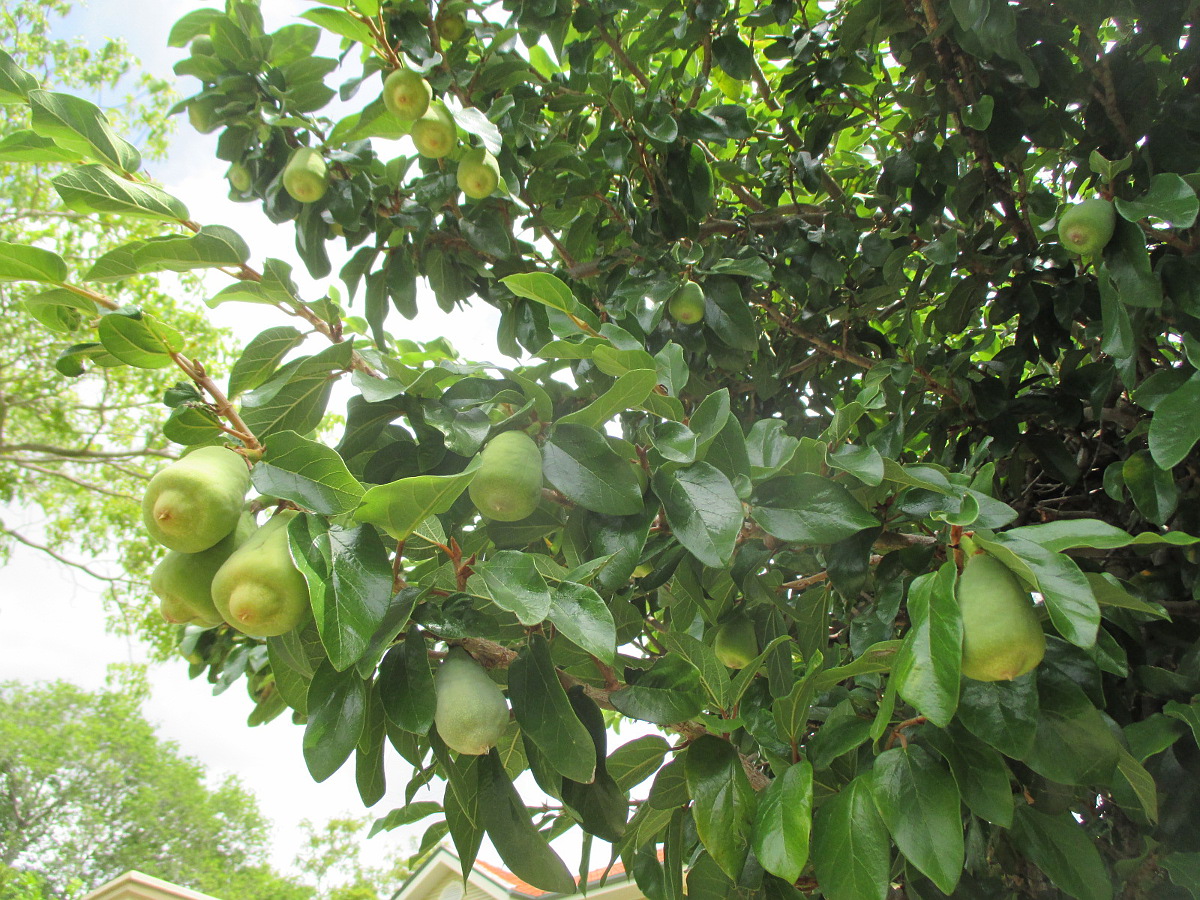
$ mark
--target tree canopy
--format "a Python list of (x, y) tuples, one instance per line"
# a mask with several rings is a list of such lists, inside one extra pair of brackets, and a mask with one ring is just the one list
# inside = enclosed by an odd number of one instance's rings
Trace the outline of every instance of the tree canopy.
[[(428, 820), (425, 847), (449, 834), (466, 869), (487, 835), (513, 873), (544, 891), (572, 893), (574, 880), (547, 840), (571, 828), (610, 844), (650, 900), (690, 897), (1183, 897), (1200, 891), (1197, 537), (1198, 459), (1200, 94), (1193, 0), (967, 0), (711, 2), (327, 0), (270, 33), (255, 2), (187, 13), (168, 37), (184, 54), (175, 71), (200, 83), (175, 109), (216, 140), (231, 194), (294, 232), (298, 264), (327, 283), (324, 296), (300, 296), (290, 260), (260, 259), (232, 228), (193, 221), (95, 105), (54, 91), (0, 55), (0, 101), (32, 111), (29, 127), (0, 141), (0, 158), (71, 163), (51, 183), (71, 213), (152, 223), (157, 235), (79, 260), (46, 241), (3, 245), (0, 278), (42, 285), (29, 308), (67, 340), (56, 367), (69, 378), (98, 366), (176, 370), (162, 434), (184, 447), (228, 446), (246, 461), (261, 529), (235, 549), (241, 471), (186, 489), (197, 461), (151, 485), (146, 516), (155, 528), (183, 521), (188, 502), (221, 513), (232, 553), (213, 578), (211, 619), (179, 629), (192, 674), (223, 684), (244, 676), (256, 723), (291, 710), (312, 776), (322, 781), (353, 757), (364, 804), (387, 797), (382, 758), (393, 747), (414, 769), (377, 830)], [(248, 341), (226, 373), (199, 361), (188, 327), (152, 303), (132, 303), (125, 286), (146, 275), (209, 268), (231, 277), (207, 302), (266, 304), (291, 317)], [(462, 360), (449, 341), (408, 341), (403, 324), (434, 305), (497, 309), (503, 363)], [(607, 725), (622, 716), (662, 730), (610, 748)], [(528, 770), (543, 796), (522, 798), (512, 780)], [(352, 393), (344, 409), (329, 408), (335, 381)]]

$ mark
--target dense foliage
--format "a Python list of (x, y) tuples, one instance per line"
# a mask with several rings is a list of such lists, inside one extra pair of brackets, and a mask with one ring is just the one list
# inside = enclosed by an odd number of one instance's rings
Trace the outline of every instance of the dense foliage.
[[(1200, 651), (1196, 591), (1200, 336), (1196, 222), (1200, 137), (1196, 3), (1185, 0), (934, 0), (752, 3), (529, 0), (468, 4), (329, 0), (269, 34), (254, 3), (233, 1), (180, 19), (169, 40), (189, 53), (176, 68), (202, 85), (179, 109), (217, 140), (233, 196), (295, 232), (297, 255), (312, 277), (340, 276), (324, 297), (300, 298), (285, 260), (250, 265), (251, 248), (228, 227), (200, 224), (142, 172), (139, 156), (88, 103), (46, 91), (3, 57), (0, 100), (33, 108), (31, 129), (0, 142), (0, 158), (74, 160), (53, 185), (68, 210), (158, 222), (161, 236), (70, 264), (48, 246), (5, 246), (0, 278), (50, 285), (30, 309), (70, 341), (56, 365), (68, 377), (98, 365), (181, 369), (163, 434), (180, 445), (232, 444), (248, 459), (258, 508), (295, 507), (288, 553), (306, 577), (311, 619), (265, 641), (226, 624), (180, 630), (193, 673), (223, 684), (244, 675), (260, 722), (291, 708), (313, 777), (321, 781), (353, 757), (365, 804), (383, 799), (387, 744), (415, 768), (379, 828), (430, 820), (426, 844), (448, 834), (468, 867), (486, 834), (514, 873), (544, 890), (571, 892), (572, 877), (545, 840), (572, 826), (611, 843), (650, 900), (745, 896), (1182, 897), (1200, 889)], [(269, 304), (298, 319), (256, 336), (223, 379), (195, 361), (187, 331), (157, 309), (125, 306), (128, 278), (219, 266), (235, 279), (209, 301)], [(485, 667), (514, 713), (490, 754), (452, 753), (434, 699), (488, 693), (465, 676), (435, 684), (432, 664), (447, 654)], [(419, 345), (399, 335), (428, 304), (494, 306), (507, 365), (465, 362), (445, 340)], [(404, 65), (425, 75), (434, 104), (417, 125), (396, 115), (413, 97), (380, 97), (386, 75)], [(1058, 236), (1054, 225), (1074, 201), (1101, 198), (1101, 234)], [(608, 751), (605, 723), (618, 714), (662, 728)], [(340, 433), (317, 441), (337, 379), (353, 387)], [(1022, 645), (1016, 663), (976, 649), (1005, 637), (1010, 619)], [(543, 794), (532, 817), (511, 779), (528, 768)], [(1004, 626), (986, 614), (989, 578), (1002, 585)], [(990, 561), (969, 587), (958, 570), (982, 551)], [(538, 452), (511, 438), (488, 460), (489, 439), (520, 429)], [(1105, 248), (1080, 259), (1063, 245)]]

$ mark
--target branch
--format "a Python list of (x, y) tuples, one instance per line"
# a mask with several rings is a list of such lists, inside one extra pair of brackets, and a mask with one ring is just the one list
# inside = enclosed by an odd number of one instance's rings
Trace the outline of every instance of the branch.
[(148, 446), (136, 450), (114, 451), (81, 450), (34, 443), (20, 443), (16, 444), (0, 444), (0, 454), (10, 454), (16, 452), (34, 452), (66, 458), (95, 459), (99, 460), (116, 459), (128, 459), (140, 456), (153, 456), (174, 459), (174, 455), (166, 451), (154, 449)]
[(86, 490), (120, 499), (137, 502), (137, 499), (129, 495), (108, 489), (76, 478), (66, 473), (21, 460), (8, 460), (18, 467), (65, 480)]
[(119, 576), (109, 576), (98, 573), (89, 568), (84, 564), (65, 557), (48, 546), (40, 544), (25, 537), (19, 533), (0, 525), (0, 533), (6, 534), (19, 543), (31, 548), (42, 552), (59, 562), (83, 572), (93, 578), (110, 583), (126, 583), (133, 584), (140, 583), (135, 580)]

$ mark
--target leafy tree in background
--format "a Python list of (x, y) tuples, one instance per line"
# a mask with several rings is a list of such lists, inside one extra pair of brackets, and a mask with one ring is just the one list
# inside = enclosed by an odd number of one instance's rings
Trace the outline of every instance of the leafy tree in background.
[[(295, 232), (298, 257), (313, 277), (339, 276), (324, 297), (301, 298), (282, 259), (250, 264), (251, 249), (229, 229), (195, 223), (94, 107), (37, 90), (37, 80), (0, 56), (0, 100), (35, 111), (26, 153), (76, 160), (53, 184), (68, 211), (155, 222), (163, 239), (82, 260), (29, 244), (3, 247), (0, 278), (42, 283), (55, 306), (80, 312), (57, 366), (68, 376), (96, 366), (177, 367), (188, 379), (168, 395), (167, 436), (184, 445), (230, 444), (246, 457), (260, 508), (291, 507), (288, 549), (309, 593), (300, 625), (264, 641), (228, 625), (180, 630), (193, 673), (224, 685), (244, 674), (258, 723), (290, 709), (313, 777), (322, 781), (353, 757), (363, 803), (379, 803), (390, 744), (416, 771), (379, 830), (429, 820), (424, 847), (448, 835), (469, 868), (486, 833), (516, 875), (545, 891), (570, 893), (573, 878), (546, 840), (571, 827), (611, 843), (650, 900), (708, 897), (1183, 897), (1200, 892), (1200, 620), (1197, 591), (1200, 308), (1196, 186), (1200, 161), (1197, 4), (1186, 0), (755, 3), (528, 0), (466, 4), (330, 0), (268, 34), (254, 2), (189, 12), (169, 35), (201, 89), (179, 105), (229, 164), (230, 193)], [(250, 340), (227, 375), (195, 365), (190, 330), (167, 309), (127, 307), (126, 286), (139, 275), (218, 266), (234, 278), (208, 301), (269, 304), (295, 318)], [(468, 364), (446, 343), (403, 340), (403, 323), (430, 303), (495, 307), (508, 364)], [(445, 741), (468, 705), (494, 709), (498, 686), (514, 714), (489, 753), (456, 753)], [(417, 129), (380, 97), (385, 75), (403, 65), (424, 74), (438, 103)], [(1074, 257), (1055, 232), (1057, 218), (1082, 199), (1103, 199), (1088, 258)], [(1020, 667), (978, 652), (1008, 636), (977, 611), (996, 595), (1019, 617)], [(354, 389), (336, 445), (315, 441), (337, 379)], [(610, 749), (605, 724), (621, 715), (662, 729)], [(456, 663), (437, 691), (470, 701), (435, 713), (433, 659)], [(545, 796), (526, 805), (511, 780), (528, 770)]]
[[(137, 504), (149, 474), (175, 453), (158, 432), (164, 414), (157, 397), (172, 383), (159, 372), (126, 368), (98, 368), (69, 386), (54, 366), (62, 331), (53, 313), (38, 313), (52, 329), (32, 328), (21, 304), (36, 291), (21, 285), (0, 285), (0, 500), (8, 506), (0, 521), (0, 553), (7, 554), (18, 544), (32, 547), (105, 582), (113, 626), (121, 632), (138, 634), (152, 642), (159, 657), (167, 656), (173, 643), (146, 588), (147, 575), (159, 553), (135, 525)], [(113, 101), (109, 111), (119, 126), (135, 135), (149, 158), (161, 158), (173, 122), (165, 114), (174, 100), (169, 84), (140, 72), (124, 44), (113, 40), (96, 49), (52, 36), (57, 20), (70, 12), (74, 3), (63, 1), (3, 0), (0, 4), (0, 45), (49, 86), (86, 91)], [(115, 217), (90, 217), (57, 206), (50, 180), (66, 166), (51, 153), (28, 165), (29, 147), (11, 140), (0, 157), (0, 240), (51, 244), (67, 257), (76, 260), (158, 232), (146, 223)], [(152, 280), (129, 280), (127, 300), (166, 311), (193, 336), (195, 352), (220, 364), (222, 338), (184, 301), (173, 300), (164, 285)], [(0, 134), (11, 135), (29, 126), (29, 109), (7, 105), (0, 109)], [(194, 277), (181, 283), (186, 293), (198, 289)]]
[(358, 818), (345, 816), (332, 818), (319, 826), (308, 820), (300, 822), (305, 838), (296, 856), (295, 867), (317, 890), (320, 897), (330, 900), (387, 900), (404, 882), (412, 871), (408, 857), (394, 854), (381, 865), (368, 865), (361, 859), (361, 852), (370, 821)]
[(200, 766), (156, 735), (139, 708), (146, 696), (135, 680), (124, 679), (107, 690), (89, 693), (64, 682), (25, 685), (13, 682), (0, 685), (0, 897), (46, 896), (56, 898), (79, 896), (132, 868), (228, 900), (264, 897), (304, 900), (313, 896), (312, 889), (276, 874), (266, 862), (270, 832), (253, 796), (231, 777), (211, 789)]

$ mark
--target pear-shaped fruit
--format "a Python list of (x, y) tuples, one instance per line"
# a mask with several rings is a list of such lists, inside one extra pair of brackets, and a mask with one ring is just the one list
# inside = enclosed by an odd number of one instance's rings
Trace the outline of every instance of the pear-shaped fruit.
[(703, 320), (705, 312), (705, 300), (702, 287), (696, 282), (689, 280), (674, 293), (668, 303), (668, 311), (675, 320), (683, 324), (694, 324)]
[(1112, 202), (1102, 198), (1092, 198), (1071, 206), (1061, 217), (1058, 224), (1058, 233), (1061, 244), (1071, 252), (1083, 256), (1090, 256), (1100, 252), (1111, 241), (1115, 227), (1115, 212)]
[(418, 119), (428, 110), (432, 97), (432, 89), (428, 82), (418, 73), (402, 67), (390, 73), (384, 83), (382, 98), (385, 106), (389, 111), (403, 119)]
[(466, 31), (466, 20), (461, 12), (442, 12), (435, 18), (435, 24), (439, 35), (442, 39), (452, 42), (458, 40)]
[(428, 158), (442, 158), (451, 153), (457, 142), (457, 135), (455, 122), (448, 109), (439, 101), (434, 101), (419, 119), (415, 121), (411, 128), (410, 135), (419, 154)]
[(290, 631), (304, 621), (311, 609), (307, 581), (293, 564), (288, 541), (288, 524), (298, 513), (294, 510), (286, 510), (277, 514), (232, 553), (213, 578), (212, 595), (215, 606), (223, 619), (238, 631), (254, 637), (271, 637)]
[(212, 599), (211, 585), (215, 574), (233, 552), (253, 534), (256, 528), (254, 518), (244, 512), (235, 530), (209, 549), (192, 554), (170, 551), (149, 577), (151, 590), (160, 599), (160, 611), (166, 621), (173, 624), (194, 624), (203, 627), (210, 627), (221, 624), (223, 620)]
[(484, 148), (473, 148), (465, 153), (459, 163), (456, 175), (458, 186), (468, 198), (483, 199), (491, 195), (499, 184), (500, 176), (498, 161)]
[(312, 203), (320, 200), (326, 192), (328, 185), (328, 172), (327, 165), (319, 150), (307, 147), (301, 147), (294, 150), (283, 171), (282, 182), (285, 189), (292, 198), (302, 203)]
[(436, 704), (434, 722), (438, 734), (449, 748), (463, 754), (480, 755), (487, 753), (500, 740), (509, 720), (509, 711), (502, 691), (477, 662), (461, 648), (453, 648), (442, 663), (435, 677)]
[(520, 431), (507, 431), (496, 436), (482, 449), (480, 464), (468, 489), (470, 498), (482, 515), (489, 519), (507, 522), (518, 521), (531, 515), (540, 502), (542, 481), (542, 465), (540, 449), (531, 437)]
[(185, 553), (195, 553), (206, 550), (231, 533), (237, 525), (242, 511), (243, 499), (250, 485), (249, 471), (245, 459), (239, 454), (223, 446), (200, 447), (162, 469), (149, 482), (142, 504), (144, 524), (153, 539), (169, 549)]
[(226, 173), (226, 177), (231, 187), (231, 189), (239, 193), (243, 193), (247, 191), (251, 188), (253, 181), (251, 172), (247, 166), (240, 162), (235, 162), (231, 164)]
[(723, 623), (717, 628), (714, 638), (714, 650), (720, 662), (730, 668), (741, 669), (748, 665), (758, 654), (758, 644), (753, 623), (745, 614), (739, 612), (734, 617)]
[(995, 558), (984, 553), (977, 553), (968, 557), (957, 583), (956, 591), (961, 611), (963, 630), (962, 674), (980, 681), (1012, 680), (1032, 670), (1043, 658), (1046, 641), (1029, 593), (1006, 566)]

